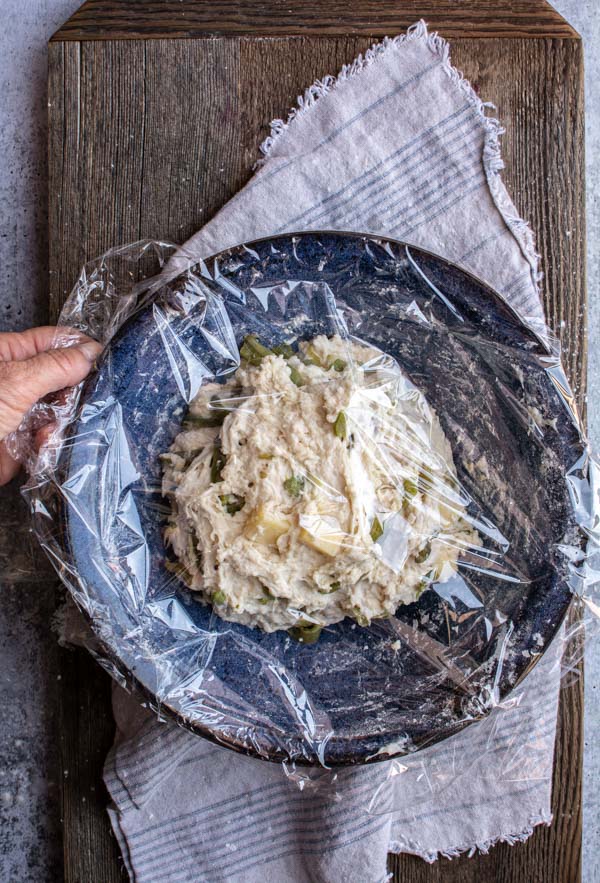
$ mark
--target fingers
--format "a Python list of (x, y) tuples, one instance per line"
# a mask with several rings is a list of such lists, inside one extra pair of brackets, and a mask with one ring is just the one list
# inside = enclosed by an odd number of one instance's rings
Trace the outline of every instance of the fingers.
[(0, 362), (0, 438), (17, 429), (24, 415), (36, 401), (48, 394), (78, 383), (87, 375), (92, 365), (101, 352), (101, 346), (93, 341), (87, 340), (79, 345), (55, 349), (51, 349), (20, 361)]
[(3, 442), (0, 441), (0, 486), (4, 485), (17, 475), (20, 469), (20, 464), (10, 456)]
[(34, 443), (35, 450), (38, 451), (48, 442), (50, 437), (56, 428), (57, 423), (51, 422), (46, 424), (35, 432)]
[[(19, 472), (20, 464), (11, 457), (2, 439), (18, 428), (25, 414), (40, 398), (76, 384), (85, 378), (101, 351), (101, 346), (74, 328), (65, 327), (44, 326), (17, 333), (0, 333), (0, 485), (6, 484)], [(36, 449), (45, 442), (51, 427), (45, 427), (37, 432), (34, 444)]]
[[(21, 467), (20, 463), (12, 458), (9, 453), (4, 442), (0, 441), (0, 486), (5, 485), (17, 475)], [(48, 441), (56, 427), (55, 422), (50, 422), (42, 427), (35, 433), (34, 440), (34, 447), (35, 451), (39, 451)]]
[(0, 361), (21, 361), (32, 357), (53, 347), (63, 347), (90, 340), (91, 339), (76, 329), (66, 326), (42, 326), (19, 332), (12, 332), (0, 333)]

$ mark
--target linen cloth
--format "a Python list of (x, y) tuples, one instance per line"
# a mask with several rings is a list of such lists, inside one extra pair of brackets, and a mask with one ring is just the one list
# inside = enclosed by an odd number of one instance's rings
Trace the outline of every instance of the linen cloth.
[[(112, 799), (111, 818), (131, 879), (139, 883), (172, 883), (176, 881), (301, 883), (305, 881), (374, 883), (385, 880), (387, 851), (408, 851), (429, 861), (477, 849), (486, 851), (494, 842), (524, 840), (538, 823), (550, 824), (551, 782), (562, 647), (561, 635), (505, 708), (497, 708), (487, 720), (411, 757), (336, 773), (305, 774), (234, 754), (159, 720), (118, 687), (115, 691), (116, 740), (105, 766), (105, 780)], [(525, 318), (542, 327), (543, 313), (538, 292), (539, 269), (530, 230), (518, 215), (500, 179), (499, 123), (486, 116), (486, 108), (450, 62), (447, 44), (420, 22), (401, 37), (383, 41), (343, 70), (336, 79), (329, 76), (309, 88), (287, 122), (275, 121), (263, 148), (265, 160), (249, 183), (172, 260), (169, 271), (175, 273), (189, 262), (245, 241), (277, 233), (313, 229), (331, 229), (385, 234), (436, 252), (468, 269), (504, 294)]]

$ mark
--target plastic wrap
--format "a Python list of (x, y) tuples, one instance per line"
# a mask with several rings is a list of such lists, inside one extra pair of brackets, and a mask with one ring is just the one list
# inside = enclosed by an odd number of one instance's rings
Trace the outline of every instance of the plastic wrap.
[[(411, 247), (385, 240), (340, 234), (301, 234), (252, 243), (194, 265), (174, 279), (157, 271), (175, 249), (166, 243), (144, 243), (113, 251), (83, 270), (60, 320), (108, 344), (89, 380), (59, 403), (41, 403), (28, 419), (54, 423), (54, 433), (35, 464), (26, 492), (34, 517), (35, 531), (73, 597), (93, 627), (103, 664), (122, 682), (141, 691), (153, 707), (196, 733), (245, 753), (299, 767), (365, 763), (412, 753), (484, 718), (498, 705), (510, 706), (515, 688), (535, 665), (574, 606), (596, 618), (594, 554), (598, 537), (598, 495), (593, 465), (555, 344), (537, 336), (497, 294), (456, 267)], [(190, 553), (187, 534), (173, 536), (173, 498), (182, 474), (196, 471), (204, 506)], [(269, 477), (251, 456), (234, 469), (234, 444), (251, 442)], [(9, 442), (20, 457), (28, 456), (28, 421)], [(190, 444), (165, 459), (186, 421)], [(188, 519), (200, 510), (189, 495), (175, 503)], [(377, 606), (369, 606), (369, 587), (376, 583)], [(222, 537), (236, 523), (229, 548)], [(217, 440), (224, 458), (214, 461)], [(581, 616), (570, 631), (581, 631)]]

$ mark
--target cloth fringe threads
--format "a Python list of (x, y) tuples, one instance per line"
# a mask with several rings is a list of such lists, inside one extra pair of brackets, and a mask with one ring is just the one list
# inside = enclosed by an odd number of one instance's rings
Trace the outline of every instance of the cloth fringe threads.
[(537, 250), (533, 233), (527, 222), (516, 213), (510, 201), (506, 200), (505, 191), (500, 181), (499, 173), (504, 167), (501, 151), (500, 140), (505, 131), (497, 118), (486, 116), (486, 109), (496, 110), (494, 103), (482, 101), (464, 75), (450, 63), (450, 45), (437, 32), (429, 33), (426, 22), (422, 19), (409, 28), (406, 33), (392, 38), (386, 37), (379, 43), (374, 44), (363, 54), (359, 54), (351, 64), (344, 65), (337, 76), (330, 75), (316, 81), (297, 97), (297, 107), (291, 109), (286, 120), (276, 119), (270, 122), (270, 135), (260, 144), (260, 150), (264, 157), (268, 157), (279, 139), (286, 133), (293, 122), (311, 109), (320, 98), (343, 86), (344, 82), (360, 73), (385, 53), (399, 49), (405, 43), (423, 39), (433, 54), (440, 58), (443, 69), (477, 111), (485, 125), (486, 136), (483, 159), (490, 191), (497, 207), (519, 244), (524, 255), (531, 267), (534, 281), (538, 291), (543, 277), (540, 267), (540, 256)]

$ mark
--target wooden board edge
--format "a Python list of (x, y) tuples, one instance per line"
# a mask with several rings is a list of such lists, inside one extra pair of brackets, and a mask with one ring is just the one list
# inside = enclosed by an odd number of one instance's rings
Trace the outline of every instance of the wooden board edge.
[(363, 13), (355, 7), (344, 15), (328, 12), (317, 3), (306, 2), (296, 8), (279, 9), (276, 2), (258, 4), (251, 9), (248, 1), (242, 0), (235, 4), (223, 4), (222, 10), (207, 11), (205, 4), (182, 3), (171, 0), (158, 4), (131, 5), (119, 0), (87, 0), (53, 35), (49, 42), (144, 39), (226, 37), (298, 37), (366, 35), (378, 38), (403, 31), (420, 18), (424, 18), (432, 31), (438, 31), (447, 38), (532, 38), (581, 39), (578, 31), (545, 0), (532, 0), (526, 12), (504, 8), (501, 2), (497, 4), (484, 0), (480, 11), (459, 7), (450, 0), (422, 2), (415, 0), (404, 3), (401, 10), (391, 3), (375, 15), (370, 8)]

